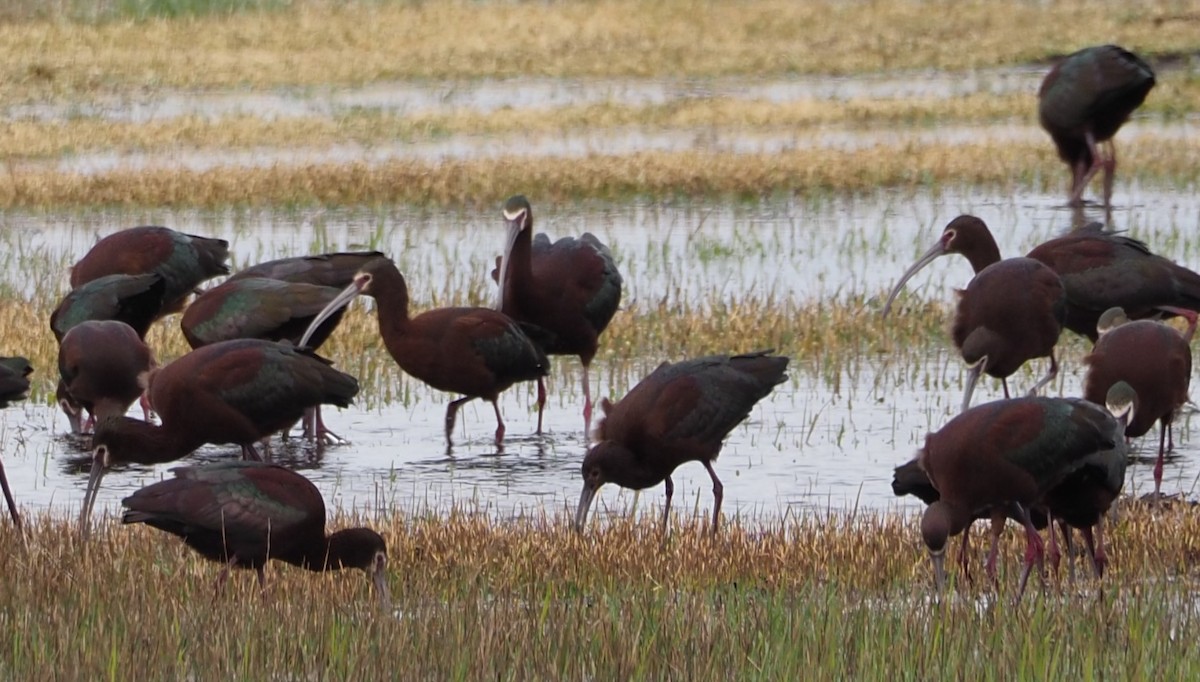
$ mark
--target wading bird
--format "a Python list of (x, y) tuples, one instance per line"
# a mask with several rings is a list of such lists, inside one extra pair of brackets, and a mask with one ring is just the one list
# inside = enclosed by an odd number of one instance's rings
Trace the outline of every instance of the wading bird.
[[(33, 373), (33, 368), (25, 357), (0, 357), (0, 409), (8, 407), (9, 403), (23, 400), (27, 397), (30, 387), (29, 376)], [(21, 528), (21, 519), (5, 473), (2, 460), (0, 460), (0, 482), (11, 517), (15, 526)]]
[(325, 505), (319, 491), (305, 476), (282, 467), (252, 462), (223, 462), (194, 467), (179, 467), (172, 470), (176, 476), (147, 486), (121, 501), (126, 510), (121, 520), (127, 524), (142, 523), (180, 537), (186, 544), (208, 559), (225, 564), (213, 590), (218, 594), (233, 567), (255, 568), (261, 589), (266, 590), (264, 567), (268, 559), (276, 559), (314, 572), (352, 568), (362, 569), (370, 578), (384, 608), (390, 601), (386, 574), (387, 552), (383, 537), (369, 528), (349, 528), (325, 535)]
[(1058, 365), (1054, 350), (1065, 320), (1067, 299), (1060, 277), (1044, 264), (1031, 258), (1014, 258), (1002, 260), (989, 231), (977, 217), (964, 215), (956, 218), (947, 225), (938, 241), (905, 272), (886, 300), (884, 315), (888, 313), (892, 303), (905, 284), (914, 274), (940, 256), (958, 252), (967, 258), (977, 274), (960, 293), (951, 338), (970, 368), (962, 405), (963, 411), (969, 407), (974, 386), (982, 372), (1001, 380), (1006, 399), (1010, 395), (1006, 380), (1027, 361), (1035, 358), (1050, 357), (1049, 372), (1029, 390), (1034, 393), (1056, 377)]
[(180, 233), (165, 227), (147, 226), (126, 229), (101, 238), (71, 270), (70, 284), (73, 289), (107, 275), (157, 273), (166, 282), (160, 317), (181, 310), (185, 299), (203, 281), (229, 272), (226, 262), (228, 258), (228, 243), (224, 240)]
[[(100, 321), (90, 320), (72, 327), (63, 337), (58, 354), (59, 381), (56, 399), (69, 420), (74, 434), (84, 433), (96, 421), (124, 415), (131, 404), (143, 394), (149, 372), (155, 364), (153, 354), (132, 327), (122, 322), (111, 320)], [(81, 413), (85, 408), (89, 414), (88, 424), (82, 424)]]
[[(1133, 112), (1141, 105), (1156, 81), (1152, 68), (1137, 55), (1116, 45), (1086, 47), (1064, 58), (1045, 77), (1038, 92), (1038, 112), (1041, 125), (1052, 137), (1060, 158), (1067, 164), (1072, 174), (1069, 203), (1080, 206), (1085, 187), (1100, 169), (1104, 169), (1104, 205), (1110, 204), (1116, 161), (1115, 147), (1112, 138)], [(1102, 146), (1108, 147), (1108, 155), (1102, 153)]]
[[(941, 497), (927, 508), (921, 519), (921, 535), (928, 548), (938, 590), (945, 584), (944, 555), (947, 539), (964, 531), (978, 513), (985, 510), (991, 511), (994, 547), (1006, 516), (1017, 519), (1025, 527), (1027, 546), (1018, 597), (1023, 593), (1031, 567), (1044, 559), (1044, 544), (1029, 515), (1030, 508), (1041, 503), (1046, 493), (1084, 465), (1089, 456), (1115, 446), (1114, 438), (1119, 438), (1119, 424), (1104, 408), (1080, 399), (1027, 397), (989, 402), (962, 412), (938, 431), (929, 434), (916, 459)], [(993, 569), (992, 551), (989, 556), (989, 573)]]
[[(585, 433), (589, 433), (593, 408), (588, 373), (589, 366), (597, 351), (599, 337), (614, 316), (620, 304), (622, 279), (610, 250), (591, 233), (584, 233), (580, 238), (566, 237), (552, 243), (544, 232), (533, 237), (533, 220), (530, 204), (523, 195), (508, 198), (503, 211), (508, 228), (505, 250), (494, 276), (499, 284), (499, 310), (515, 320), (534, 325), (550, 332), (544, 351), (552, 355), (578, 355), (582, 365), (582, 384), (585, 400), (584, 409)], [(542, 432), (542, 420), (546, 396), (543, 379), (538, 378), (538, 433)]]
[(93, 461), (80, 519), (82, 534), (87, 535), (88, 519), (105, 469), (121, 462), (152, 464), (177, 460), (206, 443), (233, 443), (241, 446), (245, 459), (260, 459), (253, 443), (299, 420), (305, 409), (321, 403), (347, 407), (358, 391), (358, 380), (331, 367), (328, 361), (289, 344), (242, 338), (196, 349), (151, 374), (148, 389), (151, 404), (161, 417), (161, 426), (126, 417), (112, 418), (97, 424), (93, 438)]
[(463, 307), (433, 309), (413, 317), (409, 317), (409, 293), (405, 279), (390, 259), (382, 258), (371, 261), (362, 268), (348, 287), (317, 316), (301, 341), (302, 346), (325, 319), (338, 312), (359, 294), (371, 295), (375, 300), (380, 332), (387, 350), (405, 372), (436, 389), (465, 395), (449, 403), (445, 418), (445, 432), (448, 451), (452, 444), (452, 433), (458, 408), (470, 399), (481, 398), (492, 403), (498, 424), (495, 434), (496, 445), (502, 447), (505, 428), (497, 402), (500, 393), (517, 382), (537, 379), (548, 374), (549, 363), (545, 354), (510, 317), (492, 309)]
[(663, 363), (616, 404), (602, 399), (601, 406), (605, 414), (597, 429), (596, 441), (586, 455), (581, 468), (583, 486), (575, 518), (576, 529), (583, 530), (592, 501), (600, 487), (608, 482), (638, 491), (664, 482), (666, 499), (663, 515), (663, 533), (665, 538), (673, 490), (672, 472), (684, 462), (700, 461), (713, 481), (714, 504), (712, 530), (717, 531), (724, 487), (712, 468), (727, 435), (748, 416), (753, 407), (786, 379), (787, 357), (771, 355), (769, 350), (746, 354), (709, 356), (673, 363)]
[(1152, 320), (1129, 321), (1121, 308), (1111, 308), (1100, 318), (1100, 336), (1091, 352), (1083, 361), (1089, 366), (1084, 382), (1084, 396), (1091, 401), (1103, 396), (1117, 382), (1127, 382), (1136, 394), (1132, 416), (1123, 433), (1130, 438), (1144, 436), (1158, 420), (1160, 424), (1160, 442), (1154, 470), (1155, 497), (1160, 496), (1165, 454), (1168, 448), (1167, 436), (1176, 413), (1187, 400), (1192, 364), (1189, 342), (1197, 322), (1196, 312), (1173, 309), (1188, 316), (1189, 331), (1183, 336), (1174, 327)]

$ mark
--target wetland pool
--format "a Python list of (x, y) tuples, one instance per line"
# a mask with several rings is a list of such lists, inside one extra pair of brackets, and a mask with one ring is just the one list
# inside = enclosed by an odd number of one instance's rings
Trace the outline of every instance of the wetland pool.
[[(738, 301), (750, 296), (800, 302), (868, 297), (862, 315), (877, 315), (882, 295), (951, 218), (964, 211), (978, 214), (992, 226), (1004, 255), (1022, 253), (1077, 221), (1057, 193), (1009, 195), (977, 188), (942, 188), (935, 192), (887, 191), (852, 197), (765, 200), (757, 203), (681, 202), (580, 203), (541, 210), (532, 196), (537, 229), (555, 236), (591, 231), (612, 246), (625, 278), (625, 302), (666, 300), (700, 312), (713, 301)], [(296, 441), (272, 443), (276, 458), (294, 465), (315, 481), (332, 507), (371, 513), (388, 509), (444, 511), (453, 506), (500, 515), (573, 509), (580, 489), (579, 467), (585, 448), (577, 358), (560, 358), (550, 379), (545, 436), (534, 436), (533, 386), (520, 384), (501, 396), (508, 435), (503, 453), (490, 442), (496, 424), (489, 405), (475, 400), (461, 410), (453, 455), (446, 455), (441, 424), (448, 397), (395, 372), (394, 400), (364, 399), (349, 410), (326, 410), (328, 425), (350, 442), (316, 452)], [(715, 469), (725, 485), (725, 515), (756, 519), (825, 511), (915, 509), (919, 503), (894, 499), (890, 489), (892, 468), (912, 457), (927, 432), (943, 425), (961, 401), (963, 363), (950, 348), (911, 350), (903, 363), (884, 353), (861, 357), (831, 377), (818, 358), (793, 356), (789, 378), (730, 435)], [(16, 296), (33, 297), (38, 286), (65, 292), (68, 266), (100, 236), (135, 224), (164, 224), (179, 230), (229, 239), (236, 267), (279, 256), (371, 246), (391, 254), (408, 277), (419, 309), (463, 300), (463, 291), (485, 301), (493, 292), (487, 274), (502, 241), (501, 196), (492, 211), (440, 211), (399, 206), (350, 210), (104, 211), (6, 214), (0, 245), (5, 254), (2, 287)], [(0, 453), (22, 508), (76, 514), (86, 482), (86, 452), (65, 435), (66, 421), (41, 393), (0, 413)], [(1147, 241), (1156, 252), (1192, 267), (1200, 267), (1200, 200), (1194, 192), (1119, 183), (1111, 223)], [(1200, 468), (1200, 449), (1191, 438), (1189, 409), (1175, 425), (1176, 453), (1168, 462), (1163, 491), (1194, 495)], [(620, 395), (666, 357), (606, 360), (602, 352), (591, 368), (595, 397)], [(971, 275), (965, 259), (943, 258), (908, 284), (913, 298), (951, 301), (951, 285), (964, 285)], [(691, 462), (676, 472), (675, 513), (706, 515), (711, 509), (711, 484), (702, 466)], [(105, 477), (96, 510), (117, 511), (120, 498), (165, 474), (172, 465), (115, 469)], [(1081, 344), (1072, 340), (1051, 394), (1078, 395), (1082, 383)], [(602, 489), (594, 514), (629, 514), (634, 495), (610, 485)], [(1149, 465), (1131, 466), (1125, 490), (1140, 494), (1152, 487)], [(659, 485), (638, 500), (637, 513), (660, 514), (663, 494)], [(1013, 390), (1029, 386), (1045, 367), (1039, 361), (1014, 377)], [(231, 456), (237, 448), (207, 446), (186, 462)], [(975, 404), (1002, 395), (998, 382), (985, 381), (977, 388)], [(1152, 435), (1134, 442), (1138, 458), (1152, 457), (1158, 440)], [(354, 373), (355, 359), (333, 356), (339, 367)], [(749, 337), (739, 352), (765, 345)], [(55, 370), (37, 367), (42, 380)]]

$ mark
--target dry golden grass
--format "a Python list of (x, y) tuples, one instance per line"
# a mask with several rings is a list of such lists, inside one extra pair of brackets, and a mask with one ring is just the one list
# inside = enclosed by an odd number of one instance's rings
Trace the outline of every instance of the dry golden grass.
[[(22, 538), (7, 524), (0, 525), (3, 635), (0, 666), (7, 677), (77, 679), (165, 676), (176, 678), (490, 678), (509, 679), (585, 677), (797, 678), (806, 673), (874, 679), (893, 678), (897, 669), (954, 677), (1043, 673), (1109, 677), (1134, 668), (1186, 677), (1196, 666), (1186, 638), (1164, 636), (1194, 621), (1195, 562), (1200, 555), (1200, 516), (1184, 506), (1155, 511), (1136, 505), (1124, 510), (1109, 535), (1110, 570), (1099, 589), (1080, 560), (1080, 582), (1068, 585), (1064, 570), (1011, 606), (1020, 555), (1020, 535), (1010, 531), (1003, 544), (999, 588), (980, 578), (939, 602), (929, 601), (929, 568), (912, 516), (817, 514), (762, 522), (750, 519), (728, 523), (715, 538), (703, 532), (703, 522), (681, 520), (663, 545), (657, 523), (619, 519), (591, 525), (583, 537), (570, 530), (564, 513), (494, 520), (461, 509), (443, 517), (410, 512), (368, 520), (388, 541), (392, 611), (380, 611), (358, 572), (318, 575), (278, 564), (269, 567), (270, 592), (260, 599), (250, 572), (234, 575), (224, 594), (214, 599), (211, 588), (219, 569), (162, 532), (101, 522), (85, 548), (71, 523), (41, 516)], [(364, 523), (364, 519), (336, 519), (333, 527)], [(971, 568), (981, 575), (979, 555)]]
[(268, 87), (285, 85), (352, 84), (401, 78), (468, 78), (517, 76), (703, 76), (736, 74), (843, 73), (916, 68), (961, 69), (1027, 62), (1100, 42), (1118, 42), (1152, 54), (1194, 51), (1197, 19), (1185, 4), (1166, 0), (1134, 6), (1109, 0), (1007, 3), (900, 0), (855, 3), (772, 0), (716, 4), (687, 0), (530, 4), (501, 2), (343, 3), (300, 0), (280, 11), (162, 20), (79, 23), (57, 17), (0, 25), (0, 102), (148, 88)]
[[(1031, 92), (996, 96), (981, 94), (950, 98), (829, 101), (813, 100), (779, 103), (726, 98), (686, 100), (663, 105), (633, 106), (616, 103), (546, 109), (505, 109), (484, 113), (475, 111), (398, 113), (354, 110), (334, 117), (306, 117), (269, 120), (253, 115), (236, 115), (212, 119), (199, 116), (184, 116), (167, 120), (135, 123), (88, 118), (55, 121), (13, 120), (0, 133), (0, 157), (15, 159), (47, 158), (92, 152), (146, 152), (183, 149), (278, 148), (318, 148), (339, 144), (373, 145), (434, 140), (456, 135), (552, 134), (575, 131), (690, 130), (718, 128), (767, 132), (785, 130), (797, 134), (825, 126), (841, 126), (848, 130), (889, 128), (899, 132), (914, 128), (1012, 120), (1036, 124)], [(1179, 73), (1165, 76), (1142, 112), (1168, 115), (1200, 109), (1200, 82), (1187, 81)]]
[[(626, 155), (573, 158), (506, 157), (432, 163), (399, 159), (378, 164), (353, 163), (245, 168), (116, 170), (87, 175), (36, 169), (13, 170), (0, 177), (0, 207), (58, 207), (96, 204), (194, 206), (296, 204), (365, 204), (403, 202), (422, 204), (490, 205), (518, 186), (548, 202), (585, 198), (625, 198), (632, 195), (761, 197), (775, 193), (861, 192), (886, 187), (909, 188), (951, 184), (982, 184), (1043, 189), (1065, 183), (1066, 172), (1048, 144), (986, 141), (968, 144), (913, 143), (854, 150), (808, 149), (769, 154), (738, 154), (699, 152), (645, 152)], [(1189, 184), (1198, 176), (1196, 140), (1146, 135), (1122, 147), (1122, 167), (1139, 178)]]

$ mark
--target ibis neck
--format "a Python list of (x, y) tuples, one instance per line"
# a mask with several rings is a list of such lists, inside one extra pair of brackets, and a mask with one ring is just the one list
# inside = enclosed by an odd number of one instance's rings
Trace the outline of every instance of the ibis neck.
[(526, 224), (515, 235), (512, 242), (504, 255), (500, 270), (502, 281), (500, 281), (500, 310), (509, 314), (514, 314), (517, 304), (521, 299), (525, 287), (532, 277), (531, 255), (532, 247), (532, 224)]
[(393, 333), (398, 333), (406, 327), (409, 321), (409, 294), (406, 281), (401, 273), (394, 267), (381, 269), (375, 273), (371, 291), (376, 303), (378, 320), (381, 332), (385, 340)]
[(117, 461), (144, 464), (153, 464), (177, 460), (193, 452), (206, 442), (202, 436), (191, 436), (165, 426), (161, 426), (135, 419), (123, 417), (111, 423), (104, 438), (112, 458)]
[(285, 558), (288, 562), (314, 572), (321, 572), (351, 568), (365, 568), (358, 559), (363, 554), (356, 545), (354, 529), (347, 529), (322, 537), (320, 541), (306, 546), (300, 555), (291, 560)]
[(606, 480), (625, 488), (639, 490), (654, 486), (664, 481), (668, 472), (663, 472), (646, 467), (643, 460), (626, 447), (615, 445), (606, 450), (603, 468)]
[(971, 249), (962, 253), (967, 258), (976, 274), (977, 274), (987, 267), (1001, 260), (1000, 252), (997, 245), (994, 240), (990, 238), (975, 243)]

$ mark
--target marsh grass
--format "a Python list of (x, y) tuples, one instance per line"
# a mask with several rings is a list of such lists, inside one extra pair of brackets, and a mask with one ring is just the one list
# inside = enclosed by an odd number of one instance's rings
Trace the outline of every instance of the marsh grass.
[(461, 509), (441, 516), (410, 509), (371, 519), (335, 518), (334, 527), (364, 523), (379, 529), (389, 543), (392, 611), (379, 610), (361, 573), (311, 574), (278, 563), (268, 567), (269, 594), (260, 600), (251, 572), (235, 573), (223, 595), (213, 600), (212, 585), (219, 568), (156, 530), (101, 522), (85, 549), (70, 523), (44, 516), (34, 519), (25, 538), (0, 526), (5, 591), (0, 592), (0, 613), (5, 621), (0, 668), (11, 677), (127, 678), (149, 672), (200, 679), (275, 676), (290, 678), (642, 678), (775, 679), (814, 676), (921, 679), (949, 676), (991, 679), (1072, 674), (1093, 677), (1195, 674), (1197, 665), (1188, 635), (1197, 618), (1195, 560), (1200, 547), (1200, 522), (1190, 507), (1153, 510), (1131, 504), (1110, 532), (1110, 572), (1099, 586), (1088, 576), (1073, 584), (1053, 574), (1015, 607), (1011, 603), (1020, 554), (1018, 533), (1004, 537), (999, 591), (983, 579), (939, 600), (930, 599), (928, 566), (912, 516), (821, 514), (729, 522), (714, 539), (697, 520), (681, 519), (663, 546), (657, 522), (622, 519), (593, 523), (582, 537), (571, 530), (564, 514), (535, 513), (500, 519)]
[[(504, 2), (334, 2), (316, 0), (276, 3), (269, 0), (107, 0), (98, 12), (80, 13), (88, 5), (61, 0), (47, 11), (22, 0), (9, 12), (16, 21), (0, 27), (0, 102), (74, 94), (159, 88), (265, 87), (363, 83), (397, 79), (532, 76), (695, 76), (811, 73), (840, 74), (902, 69), (964, 69), (1043, 60), (1092, 43), (1117, 42), (1151, 54), (1189, 54), (1195, 50), (1195, 18), (1183, 5), (1164, 1), (1132, 6), (1110, 0), (998, 5), (982, 2), (899, 0), (848, 4), (832, 1), (800, 3), (776, 0), (716, 4), (674, 0), (646, 4), (632, 0), (528, 5)], [(1069, 43), (1064, 41), (1061, 26), (1072, 26)], [(282, 5), (277, 11), (241, 11)], [(33, 7), (22, 20), (20, 7)], [(184, 15), (186, 20), (154, 18)]]
[[(30, 119), (10, 121), (0, 141), (0, 155), (13, 160), (47, 158), (93, 152), (118, 153), (169, 151), (182, 148), (204, 150), (251, 148), (316, 148), (351, 144), (365, 146), (431, 141), (456, 136), (532, 135), (611, 130), (614, 135), (630, 131), (701, 131), (713, 128), (768, 133), (784, 130), (797, 135), (818, 134), (829, 126), (839, 126), (847, 132), (879, 130), (883, 126), (900, 135), (912, 129), (1010, 121), (1036, 126), (1031, 91), (1001, 95), (978, 93), (960, 97), (831, 100), (807, 99), (783, 103), (725, 97), (688, 99), (644, 106), (617, 101), (554, 108), (522, 107), (483, 112), (474, 110), (398, 112), (357, 107), (330, 115), (267, 119), (250, 113), (217, 117), (186, 115), (160, 120), (131, 122), (84, 116), (49, 121)], [(1200, 107), (1200, 83), (1174, 72), (1162, 75), (1154, 95), (1139, 111), (1139, 116), (1176, 119)]]
[[(961, 144), (914, 141), (850, 150), (819, 148), (744, 154), (717, 152), (644, 152), (612, 156), (591, 155), (579, 158), (517, 156), (431, 162), (408, 160), (253, 167), (222, 167), (197, 171), (176, 167), (116, 170), (87, 174), (29, 167), (0, 176), (0, 208), (91, 205), (216, 207), (232, 204), (240, 206), (401, 203), (478, 206), (510, 194), (515, 186), (548, 202), (586, 199), (628, 199), (634, 197), (716, 197), (756, 199), (777, 194), (861, 193), (886, 188), (909, 189), (956, 185), (981, 185), (1042, 190), (1065, 183), (1066, 171), (1048, 144), (988, 140)], [(1122, 147), (1123, 178), (1190, 185), (1200, 174), (1195, 161), (1198, 144), (1195, 140), (1147, 134)]]

